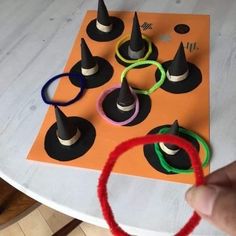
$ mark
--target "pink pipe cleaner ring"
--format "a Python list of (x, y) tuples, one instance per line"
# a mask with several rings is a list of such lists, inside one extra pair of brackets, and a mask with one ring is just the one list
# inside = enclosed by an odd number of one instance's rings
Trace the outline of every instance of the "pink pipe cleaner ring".
[(119, 126), (123, 126), (128, 124), (132, 122), (137, 116), (139, 112), (140, 108), (139, 105), (139, 101), (137, 96), (135, 92), (131, 89), (132, 93), (135, 98), (135, 107), (134, 112), (131, 117), (124, 121), (118, 122), (113, 120), (106, 115), (103, 109), (102, 104), (105, 98), (112, 92), (117, 89), (121, 87), (120, 84), (109, 89), (102, 93), (98, 100), (97, 105), (97, 110), (101, 117), (105, 120), (113, 125)]

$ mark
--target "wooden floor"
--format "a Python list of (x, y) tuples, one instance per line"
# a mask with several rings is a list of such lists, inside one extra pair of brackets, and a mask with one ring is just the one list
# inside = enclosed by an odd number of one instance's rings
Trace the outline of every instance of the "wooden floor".
[[(50, 236), (59, 229), (71, 220), (72, 218), (51, 209), (43, 205), (41, 205), (36, 209), (28, 215), (14, 224), (0, 231), (0, 236)], [(92, 225), (87, 223), (83, 223), (68, 235), (70, 236), (111, 236), (108, 230), (98, 227)]]

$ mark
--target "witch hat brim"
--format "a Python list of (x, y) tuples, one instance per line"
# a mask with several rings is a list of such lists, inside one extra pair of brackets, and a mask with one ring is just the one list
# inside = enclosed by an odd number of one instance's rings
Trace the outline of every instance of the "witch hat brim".
[[(86, 81), (86, 87), (87, 89), (91, 88), (95, 88), (103, 85), (109, 81), (112, 77), (114, 72), (112, 65), (106, 60), (103, 58), (96, 56), (93, 58), (96, 60), (98, 67), (98, 72), (93, 75), (88, 76), (84, 76)], [(81, 70), (81, 60), (78, 62), (71, 68), (70, 73), (82, 73)], [(75, 78), (69, 77), (71, 83), (78, 87), (80, 87), (80, 82), (79, 80)]]
[[(191, 168), (191, 161), (189, 158), (187, 153), (182, 149), (181, 149), (174, 155), (169, 155), (164, 152), (160, 149), (166, 161), (169, 165), (179, 169), (187, 170), (187, 169)], [(160, 161), (155, 151), (154, 144), (147, 144), (149, 145), (144, 145), (143, 149), (144, 151), (144, 155), (149, 164), (156, 170), (165, 174), (176, 174), (172, 172), (167, 172), (162, 166)], [(198, 141), (190, 136), (182, 133), (180, 133), (179, 136), (187, 140), (199, 151), (200, 147)], [(163, 125), (165, 126), (160, 126), (155, 128), (151, 130), (148, 134), (157, 134), (163, 128), (169, 128), (172, 126), (168, 125)]]
[(45, 149), (48, 155), (52, 158), (59, 161), (69, 161), (80, 157), (84, 155), (92, 146), (94, 142), (96, 135), (96, 131), (94, 127), (88, 120), (78, 117), (68, 117), (69, 122), (73, 123), (73, 125), (77, 127), (80, 132), (80, 137), (78, 141), (71, 146), (63, 146), (59, 141), (57, 137), (57, 123), (54, 123), (49, 129), (46, 134), (44, 144)]
[[(166, 91), (176, 94), (186, 93), (191, 91), (198, 87), (201, 84), (202, 80), (202, 74), (199, 68), (195, 65), (189, 62), (188, 63), (188, 67), (189, 71), (188, 76), (184, 80), (177, 82), (173, 82), (168, 79), (167, 78), (163, 84), (162, 84), (161, 88), (165, 90)], [(162, 65), (166, 72), (170, 66), (172, 62), (172, 61), (173, 60), (162, 63)], [(156, 77), (156, 81), (159, 81), (161, 75), (159, 71), (160, 70), (157, 70), (155, 75)]]
[[(119, 94), (120, 90), (120, 86), (117, 86), (111, 89), (110, 89), (103, 94), (101, 96), (98, 100), (97, 106), (99, 112), (101, 116), (107, 117), (108, 120), (113, 121), (115, 122), (113, 123), (123, 123), (129, 119), (133, 116), (135, 112), (135, 108), (129, 111), (124, 112), (117, 108), (117, 101)], [(128, 126), (132, 126), (141, 123), (148, 115), (151, 109), (151, 100), (148, 96), (140, 94), (137, 94), (137, 97), (139, 105), (139, 109), (138, 113), (134, 119), (130, 122), (124, 125)]]
[(99, 30), (98, 30), (96, 25), (97, 19), (92, 20), (88, 25), (86, 30), (89, 37), (94, 40), (100, 42), (105, 42), (113, 40), (117, 38), (123, 33), (124, 29), (124, 25), (123, 21), (119, 18), (118, 17), (110, 16), (110, 21), (112, 25), (112, 30), (109, 32), (103, 32)]

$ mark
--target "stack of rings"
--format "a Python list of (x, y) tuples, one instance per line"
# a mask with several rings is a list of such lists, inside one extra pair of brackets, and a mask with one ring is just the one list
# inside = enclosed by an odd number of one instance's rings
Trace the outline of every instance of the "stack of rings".
[[(182, 169), (179, 169), (169, 165), (166, 161), (160, 149), (160, 146), (156, 143), (155, 142), (154, 147), (155, 151), (159, 159), (161, 166), (168, 172), (176, 173), (181, 174), (186, 174), (193, 173), (194, 170), (191, 168), (186, 170)], [(209, 162), (210, 158), (210, 151), (209, 147), (205, 141), (205, 140), (200, 137), (200, 136), (193, 132), (192, 131), (181, 128), (179, 128), (180, 133), (186, 134), (187, 135), (197, 140), (198, 142), (202, 147), (204, 151), (205, 157), (204, 155), (204, 160), (202, 164), (202, 166), (203, 168), (207, 166)], [(168, 133), (169, 128), (165, 127), (159, 130), (158, 134), (164, 134)]]
[(144, 35), (142, 35), (142, 37), (148, 44), (148, 50), (144, 57), (142, 58), (136, 59), (132, 59), (134, 60), (124, 58), (120, 53), (119, 49), (121, 45), (128, 41), (129, 39), (130, 41), (130, 35), (129, 35), (127, 36), (126, 36), (122, 38), (117, 42), (115, 50), (116, 56), (122, 61), (128, 64), (136, 63), (137, 62), (147, 60), (150, 55), (152, 52), (152, 44), (150, 40)]
[(132, 64), (125, 68), (121, 75), (121, 83), (126, 76), (128, 72), (132, 69), (141, 65), (152, 64), (150, 65), (155, 65), (160, 71), (161, 72), (161, 76), (160, 80), (153, 85), (150, 89), (144, 90), (134, 89), (132, 90), (139, 94), (149, 95), (155, 91), (157, 89), (164, 83), (166, 76), (165, 70), (164, 69), (161, 64), (156, 61), (152, 60), (142, 60), (144, 61), (139, 61)]
[[(83, 75), (78, 73), (63, 73), (55, 76), (48, 80), (44, 85), (41, 90), (41, 96), (44, 102), (49, 105), (60, 106), (66, 106), (70, 105), (79, 100), (82, 96), (86, 85), (86, 81)], [(73, 78), (78, 79), (80, 83), (80, 92), (74, 98), (69, 101), (65, 102), (55, 101), (50, 100), (47, 94), (47, 90), (50, 85), (56, 80), (62, 77), (64, 77), (67, 76)]]
[(133, 115), (128, 119), (124, 121), (120, 122), (115, 121), (109, 118), (105, 113), (103, 109), (103, 105), (102, 105), (104, 100), (110, 93), (119, 88), (120, 88), (120, 86), (116, 86), (111, 88), (110, 89), (105, 91), (99, 98), (97, 104), (97, 110), (101, 117), (110, 123), (114, 125), (116, 125), (123, 126), (128, 124), (132, 122), (137, 116), (139, 112), (139, 101), (137, 95), (131, 90), (132, 93), (135, 99), (135, 109)]

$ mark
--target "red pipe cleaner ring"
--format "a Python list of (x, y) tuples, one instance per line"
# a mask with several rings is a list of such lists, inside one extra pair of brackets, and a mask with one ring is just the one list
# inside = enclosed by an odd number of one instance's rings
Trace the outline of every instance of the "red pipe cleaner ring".
[[(195, 176), (195, 182), (196, 186), (203, 185), (205, 181), (199, 155), (196, 149), (192, 145), (191, 143), (180, 137), (168, 134), (164, 134), (160, 135), (148, 135), (131, 139), (124, 142), (120, 144), (111, 152), (99, 178), (97, 191), (103, 215), (109, 227), (112, 234), (116, 236), (131, 236), (123, 230), (117, 223), (113, 214), (111, 207), (108, 202), (107, 183), (112, 170), (116, 162), (121, 155), (130, 149), (136, 146), (140, 145), (151, 144), (161, 142), (173, 144), (185, 150), (188, 154), (190, 158), (192, 166)], [(190, 234), (199, 223), (201, 218), (195, 211), (188, 221), (179, 232), (174, 235), (176, 236), (185, 236)]]

